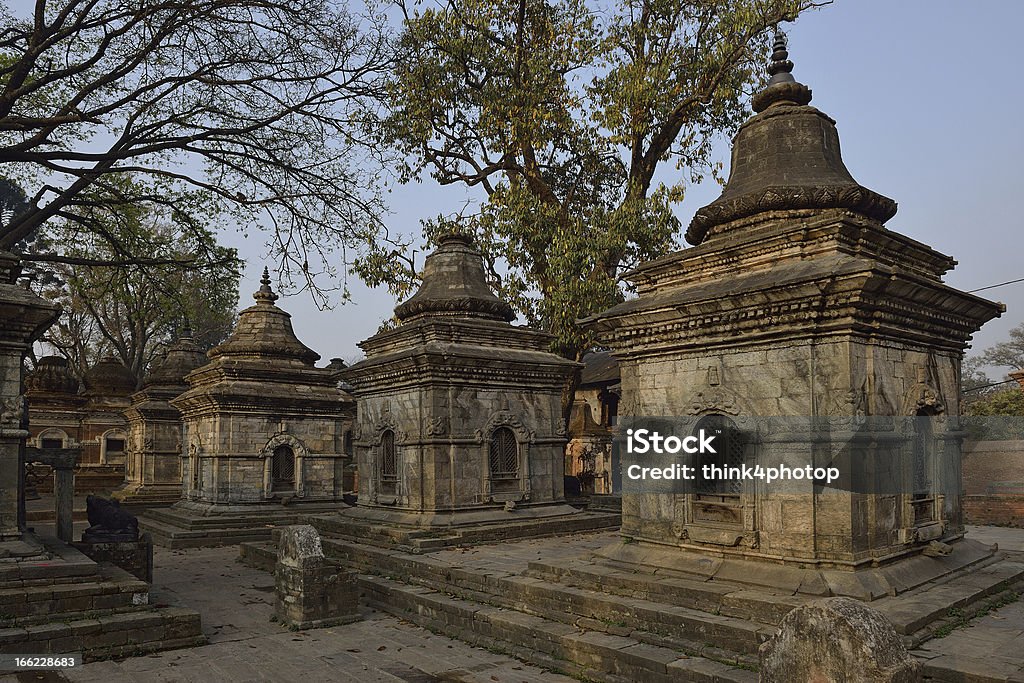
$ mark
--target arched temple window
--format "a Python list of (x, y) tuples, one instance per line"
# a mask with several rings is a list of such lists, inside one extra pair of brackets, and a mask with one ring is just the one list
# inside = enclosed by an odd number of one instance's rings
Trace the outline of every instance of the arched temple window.
[(102, 435), (100, 458), (101, 463), (118, 464), (122, 464), (125, 458), (126, 444), (126, 435), (122, 432), (118, 430), (113, 430)]
[(294, 449), (287, 445), (280, 445), (274, 449), (272, 457), (271, 488), (272, 492), (294, 491), (296, 470)]
[(39, 448), (48, 449), (59, 449), (64, 448), (68, 440), (65, 432), (57, 429), (49, 429), (40, 434), (39, 439)]
[(925, 406), (916, 411), (914, 421), (914, 434), (912, 452), (911, 494), (913, 514), (913, 524), (916, 526), (932, 522), (935, 518), (934, 504), (935, 500), (933, 473), (934, 447), (935, 443), (933, 427), (934, 418), (939, 414), (933, 407)]
[(513, 431), (507, 427), (497, 427), (491, 434), (488, 452), (489, 473), (493, 490), (507, 490), (519, 488), (519, 445)]
[(397, 451), (394, 431), (389, 429), (384, 431), (381, 435), (380, 445), (379, 480), (381, 492), (388, 495), (395, 495), (397, 487), (398, 471)]
[(698, 421), (693, 433), (699, 436), (702, 429), (705, 434), (714, 436), (715, 453), (699, 453), (697, 465), (699, 475), (697, 490), (698, 497), (702, 499), (715, 499), (728, 503), (738, 503), (743, 481), (738, 477), (703, 477), (704, 465), (713, 466), (724, 473), (730, 468), (740, 468), (744, 460), (744, 439), (742, 433), (731, 419), (725, 416), (716, 414), (707, 416)]

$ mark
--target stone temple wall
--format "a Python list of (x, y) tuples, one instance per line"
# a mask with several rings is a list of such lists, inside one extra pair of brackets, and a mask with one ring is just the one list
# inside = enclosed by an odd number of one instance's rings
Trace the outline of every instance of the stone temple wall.
[[(958, 358), (900, 344), (882, 345), (850, 339), (757, 348), (694, 350), (621, 361), (622, 393), (633, 402), (622, 409), (630, 415), (669, 416), (720, 414), (732, 416), (743, 430), (744, 416), (913, 415), (920, 402), (938, 402), (941, 412), (956, 411)], [(744, 549), (759, 554), (841, 560), (852, 560), (898, 550), (904, 545), (906, 530), (913, 527), (913, 514), (906, 496), (835, 492), (815, 493), (809, 482), (805, 490), (745, 487), (741, 507), (728, 518), (714, 517), (710, 506), (704, 511), (689, 497), (650, 493), (625, 498), (623, 533), (662, 543), (696, 542)], [(759, 433), (746, 448), (750, 464), (776, 464), (782, 452), (789, 464), (819, 463), (831, 456), (798, 437), (788, 442), (783, 434)], [(939, 496), (932, 518), (946, 520), (948, 534), (962, 529), (959, 502), (956, 496)], [(937, 439), (934, 477), (949, 479), (960, 473), (943, 471), (941, 463), (952, 460), (956, 442)], [(938, 490), (957, 490), (955, 480), (937, 484)], [(754, 421), (750, 429), (758, 432), (767, 424)]]
[[(441, 509), (510, 501), (541, 503), (561, 500), (563, 479), (561, 467), (565, 436), (559, 433), (560, 394), (552, 390), (504, 391), (463, 385), (445, 393), (416, 390), (367, 397), (360, 400), (359, 409), (362, 448), (358, 450), (360, 487), (370, 501), (381, 500), (375, 463), (379, 462), (380, 438), (385, 429), (395, 430), (399, 473), (395, 507), (413, 509)], [(529, 469), (526, 491), (488, 495), (486, 463), (490, 429), (494, 425), (510, 426), (524, 449), (523, 458)], [(420, 475), (421, 463), (426, 465)]]
[[(333, 500), (341, 498), (341, 470), (346, 460), (341, 450), (344, 436), (351, 421), (340, 419), (308, 419), (236, 413), (204, 416), (186, 423), (186, 441), (189, 451), (184, 457), (182, 470), (188, 475), (184, 481), (187, 499), (212, 503), (258, 503), (272, 499), (270, 463), (275, 447), (282, 445), (291, 446), (296, 456), (296, 498)], [(197, 462), (201, 470), (197, 479), (193, 468)]]

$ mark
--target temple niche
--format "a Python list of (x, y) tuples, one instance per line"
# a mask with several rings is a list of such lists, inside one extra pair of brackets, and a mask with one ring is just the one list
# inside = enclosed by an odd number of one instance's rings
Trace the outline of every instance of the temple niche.
[[(586, 324), (621, 362), (622, 416), (670, 416), (694, 431), (703, 426), (723, 436), (716, 464), (805, 465), (831, 462), (842, 442), (854, 468), (871, 461), (875, 480), (892, 486), (878, 491), (827, 489), (807, 480), (787, 486), (735, 480), (706, 483), (689, 492), (638, 492), (623, 494), (623, 535), (642, 543), (737, 558), (795, 562), (802, 566), (853, 569), (922, 552), (933, 541), (953, 542), (964, 535), (960, 506), (959, 366), (970, 336), (1004, 307), (945, 285), (941, 279), (956, 261), (883, 225), (896, 213), (897, 203), (858, 184), (843, 164), (834, 120), (810, 105), (811, 91), (793, 78), (784, 39), (776, 42), (769, 85), (752, 99), (756, 114), (741, 126), (734, 140), (730, 178), (720, 198), (697, 212), (685, 235), (693, 247), (641, 265), (628, 275), (639, 296), (591, 318)], [(831, 432), (831, 444), (817, 431), (824, 423)], [(919, 422), (894, 418), (928, 416)], [(963, 552), (972, 544), (954, 544)], [(785, 416), (789, 421), (758, 418)]]
[(171, 344), (166, 353), (144, 379), (142, 389), (131, 396), (131, 406), (124, 411), (128, 424), (128, 447), (124, 484), (113, 492), (113, 497), (123, 503), (152, 505), (175, 503), (182, 495), (182, 468), (181, 457), (183, 426), (180, 411), (168, 402), (188, 390), (184, 377), (207, 362), (207, 358), (191, 338), (191, 332), (186, 330)]
[[(400, 324), (361, 343), (366, 359), (340, 372), (360, 403), (355, 443), (358, 462), (359, 488), (358, 505), (328, 519), (314, 519), (317, 527), (359, 535), (359, 523), (438, 530), (474, 524), (487, 526), (499, 536), (529, 535), (577, 525), (610, 525), (604, 516), (583, 514), (563, 503), (563, 451), (567, 438), (561, 411), (561, 389), (579, 365), (547, 351), (552, 336), (540, 331), (510, 325), (515, 316), (510, 305), (496, 297), (486, 284), (481, 256), (467, 236), (449, 235), (441, 238), (435, 251), (426, 258), (420, 290), (394, 310)], [(396, 530), (399, 540), (411, 540)]]
[(181, 453), (182, 499), (169, 508), (151, 509), (139, 519), (144, 529), (151, 532), (156, 543), (174, 547), (227, 544), (269, 538), (271, 526), (294, 522), (299, 514), (334, 509), (344, 504), (346, 455), (344, 448), (356, 409), (351, 395), (338, 388), (333, 369), (314, 367), (320, 356), (300, 342), (293, 332), (289, 314), (274, 304), (278, 297), (271, 289), (266, 269), (259, 289), (253, 296), (257, 304), (242, 311), (231, 337), (207, 353), (209, 362), (185, 376), (188, 390), (167, 402), (182, 414), (184, 429)]

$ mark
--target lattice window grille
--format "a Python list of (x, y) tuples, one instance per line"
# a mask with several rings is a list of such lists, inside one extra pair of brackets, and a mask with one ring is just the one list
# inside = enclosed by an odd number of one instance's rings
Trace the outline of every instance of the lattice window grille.
[(519, 478), (519, 453), (518, 444), (512, 430), (506, 427), (499, 427), (492, 432), (489, 450), (489, 465), (492, 479), (500, 479)]

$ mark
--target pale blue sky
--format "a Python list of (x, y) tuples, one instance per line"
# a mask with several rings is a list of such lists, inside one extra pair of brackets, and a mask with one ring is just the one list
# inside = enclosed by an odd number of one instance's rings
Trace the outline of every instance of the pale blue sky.
[[(1024, 196), (1021, 167), (1024, 157), (1024, 132), (1019, 121), (1021, 105), (1020, 45), (1024, 22), (1024, 3), (1019, 0), (838, 0), (834, 5), (806, 15), (788, 29), (795, 78), (813, 88), (813, 104), (837, 121), (846, 165), (860, 183), (898, 201), (899, 213), (886, 225), (956, 258), (960, 264), (947, 278), (948, 284), (967, 290), (1024, 277), (1024, 243), (1019, 199)], [(348, 359), (358, 356), (357, 342), (373, 334), (396, 303), (384, 289), (369, 290), (351, 278), (352, 302), (329, 311), (318, 311), (306, 294), (284, 297), (278, 303), (292, 314), (296, 335), (326, 359), (337, 356)], [(419, 236), (419, 219), (459, 209), (466, 195), (457, 188), (441, 188), (429, 182), (393, 189), (393, 213), (388, 222), (392, 230)], [(1007, 331), (1024, 320), (1024, 282), (982, 293), (1007, 304), (1007, 314), (987, 325), (975, 338), (975, 350), (1006, 339)], [(248, 306), (263, 266), (263, 253), (258, 239), (235, 245), (249, 262), (242, 285), (242, 306)], [(685, 227), (696, 209), (717, 197), (721, 189), (710, 181), (691, 190), (677, 212)], [(724, 140), (717, 148), (718, 157), (728, 163), (728, 142)], [(224, 235), (228, 242), (240, 241), (233, 235)]]

